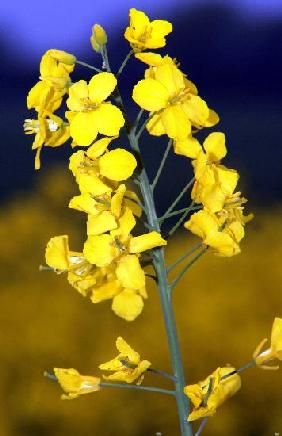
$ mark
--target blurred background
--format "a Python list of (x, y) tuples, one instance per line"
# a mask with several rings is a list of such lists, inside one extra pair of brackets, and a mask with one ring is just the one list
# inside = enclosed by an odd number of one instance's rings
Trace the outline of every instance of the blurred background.
[[(42, 377), (43, 371), (55, 367), (75, 367), (83, 374), (97, 374), (97, 365), (115, 355), (114, 341), (119, 334), (157, 367), (170, 371), (166, 342), (156, 289), (148, 282), (149, 296), (142, 315), (132, 324), (115, 317), (108, 304), (92, 305), (67, 284), (65, 278), (38, 271), (38, 265), (44, 263), (45, 244), (53, 235), (70, 234), (73, 249), (80, 250), (85, 234), (85, 217), (67, 208), (68, 200), (78, 191), (67, 169), (67, 159), (71, 152), (69, 145), (42, 151), (42, 171), (35, 174), (31, 138), (22, 133), (23, 120), (33, 116), (26, 110), (26, 94), (38, 79), (40, 58), (48, 48), (57, 48), (71, 52), (81, 60), (100, 67), (100, 58), (91, 48), (89, 41), (92, 25), (97, 22), (106, 28), (109, 39), (109, 56), (114, 69), (118, 68), (130, 48), (123, 38), (130, 6), (142, 9), (152, 18), (168, 19), (174, 26), (174, 32), (169, 36), (166, 51), (181, 63), (181, 68), (197, 85), (201, 96), (219, 113), (221, 121), (217, 127), (226, 133), (228, 153), (225, 163), (240, 172), (240, 189), (249, 200), (248, 209), (255, 212), (255, 220), (249, 224), (241, 255), (231, 259), (219, 259), (207, 253), (193, 268), (175, 292), (175, 306), (188, 381), (193, 383), (203, 378), (218, 366), (227, 363), (239, 366), (249, 360), (254, 348), (263, 337), (269, 336), (273, 317), (282, 315), (281, 293), (282, 217), (281, 137), (282, 101), (282, 6), (281, 0), (171, 1), (129, 1), (50, 0), (46, 3), (30, 0), (24, 2), (5, 2), (1, 7), (0, 20), (1, 80), (0, 123), (1, 133), (0, 164), (1, 202), (0, 225), (1, 242), (0, 343), (0, 436), (64, 435), (139, 436), (151, 435), (174, 436), (178, 431), (175, 405), (171, 399), (148, 394), (105, 390), (71, 402), (61, 402), (60, 387)], [(273, 435), (282, 431), (281, 404), (282, 372), (263, 372), (255, 368), (243, 374), (243, 389), (220, 410), (203, 431), (203, 435)], [(157, 193), (160, 213), (166, 208), (189, 178), (191, 170), (185, 159), (172, 155)], [(121, 89), (124, 94), (133, 118), (137, 110), (129, 98), (133, 84), (143, 76), (144, 66), (132, 60), (121, 79)], [(157, 170), (164, 143), (151, 138), (141, 146), (151, 175)], [(170, 262), (196, 242), (186, 233), (179, 232), (166, 252)], [(78, 65), (72, 79), (91, 78), (90, 72)], [(150, 374), (146, 383), (169, 386)]]

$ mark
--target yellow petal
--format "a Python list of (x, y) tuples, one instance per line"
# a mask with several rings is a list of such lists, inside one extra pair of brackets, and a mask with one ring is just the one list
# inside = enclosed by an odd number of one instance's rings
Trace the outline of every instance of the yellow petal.
[(74, 196), (70, 201), (69, 204), (69, 208), (71, 208), (88, 213), (86, 214), (96, 215), (99, 213), (99, 209), (97, 209), (97, 203), (90, 194), (86, 193), (84, 193), (78, 196)]
[(183, 73), (178, 69), (174, 63), (164, 63), (164, 64), (156, 68), (154, 73), (155, 79), (163, 85), (167, 90), (170, 96), (174, 96), (183, 90), (185, 86)]
[(111, 188), (101, 181), (98, 177), (94, 175), (83, 174), (78, 177), (77, 181), (79, 186), (80, 191), (83, 193), (89, 193), (93, 195), (94, 196), (98, 196), (111, 192)]
[(191, 231), (193, 233), (204, 239), (207, 235), (218, 231), (219, 224), (217, 218), (213, 215), (204, 210), (201, 210), (201, 211), (194, 213), (190, 218), (184, 225), (184, 227)]
[(78, 371), (72, 368), (68, 369), (54, 368), (54, 373), (57, 378), (59, 383), (64, 391), (70, 395), (66, 396), (62, 396), (62, 399), (70, 399), (75, 398), (79, 395), (85, 394), (93, 392), (100, 390), (100, 378), (89, 376), (84, 376), (80, 375)]
[(169, 22), (165, 20), (153, 20), (151, 24), (151, 32), (152, 30), (151, 38), (162, 38), (172, 32), (172, 24)]
[(80, 112), (76, 113), (74, 117), (71, 119), (70, 126), (70, 135), (78, 145), (83, 146), (88, 146), (96, 139), (98, 131), (96, 123), (97, 119), (95, 115), (95, 111), (91, 111), (87, 112)]
[(131, 231), (134, 227), (136, 223), (133, 213), (130, 208), (126, 207), (124, 212), (120, 218), (119, 221), (119, 226), (117, 230), (114, 230), (110, 233), (114, 236), (112, 237), (117, 237), (122, 243), (127, 241)]
[(131, 8), (129, 12), (130, 22), (130, 26), (134, 29), (136, 38), (138, 38), (144, 31), (146, 27), (150, 22), (148, 17), (145, 13), (134, 8)]
[(111, 299), (122, 291), (122, 288), (118, 280), (113, 280), (115, 281), (110, 281), (102, 285), (103, 286), (95, 287), (93, 290), (91, 300), (94, 303), (98, 303), (108, 299)]
[(102, 138), (98, 140), (88, 148), (86, 153), (88, 157), (94, 160), (104, 154), (108, 147), (111, 142), (114, 138)]
[(99, 161), (100, 173), (104, 176), (111, 180), (120, 181), (128, 179), (133, 173), (137, 165), (137, 162), (134, 156), (129, 152), (124, 149), (118, 148), (107, 153), (102, 156)]
[(47, 245), (46, 250), (45, 256), (47, 264), (51, 267), (58, 270), (67, 270), (69, 267), (69, 254), (68, 235), (61, 235), (63, 236), (58, 236), (51, 238)]
[(209, 116), (209, 109), (205, 101), (198, 96), (196, 96), (192, 95), (190, 99), (186, 102), (182, 106), (186, 113), (192, 124), (193, 125), (197, 127), (201, 127), (204, 126)]
[(124, 126), (125, 121), (122, 113), (120, 109), (108, 102), (107, 103), (103, 103), (99, 105), (95, 112), (96, 116), (96, 123), (99, 133), (109, 136), (118, 136), (120, 128)]
[(176, 154), (191, 158), (196, 158), (199, 153), (202, 149), (200, 144), (198, 140), (192, 136), (188, 136), (187, 138), (180, 140), (182, 139), (176, 139), (173, 144), (174, 150)]
[(161, 236), (158, 232), (154, 231), (151, 232), (146, 234), (131, 238), (129, 244), (129, 252), (132, 253), (140, 253), (144, 251), (152, 249), (157, 247), (166, 245), (167, 243)]
[(276, 317), (273, 324), (272, 328), (271, 337), (271, 347), (274, 352), (279, 353), (277, 357), (282, 360), (281, 351), (282, 353), (282, 319), (277, 317)]
[(90, 215), (88, 216), (87, 227), (87, 235), (100, 235), (106, 232), (114, 229), (117, 228), (117, 224), (115, 218), (110, 211), (103, 211), (97, 215)]
[(205, 140), (203, 144), (203, 146), (207, 154), (207, 157), (209, 161), (219, 162), (222, 158), (224, 158), (227, 152), (227, 150), (225, 144), (225, 137), (224, 133), (218, 132), (214, 132), (210, 134), (209, 134), (207, 138)]
[(134, 101), (141, 107), (146, 110), (154, 112), (162, 109), (167, 106), (169, 95), (168, 90), (159, 82), (153, 79), (149, 78), (139, 81), (134, 87), (132, 96)]
[(122, 337), (118, 337), (116, 341), (116, 345), (117, 349), (121, 355), (123, 357), (127, 358), (130, 362), (131, 363), (138, 364), (140, 361), (140, 357), (139, 353), (134, 350)]
[(88, 85), (89, 95), (90, 100), (95, 104), (98, 104), (106, 100), (109, 95), (113, 92), (117, 84), (117, 80), (113, 74), (108, 72), (104, 72), (96, 74), (92, 77)]
[(119, 217), (120, 217), (122, 206), (123, 200), (126, 190), (126, 186), (123, 184), (121, 184), (118, 188), (116, 192), (113, 196), (111, 200), (111, 211), (114, 216), (118, 218)]
[(191, 131), (191, 125), (189, 120), (180, 105), (173, 105), (165, 109), (161, 114), (161, 119), (167, 134), (170, 138), (177, 139), (175, 138), (183, 139), (187, 138)]
[(89, 236), (87, 240), (84, 245), (84, 250), (83, 252), (86, 258), (90, 263), (101, 267), (109, 265), (115, 258), (119, 253), (118, 249), (115, 245), (112, 237), (107, 234), (96, 236)]
[(164, 125), (162, 121), (162, 110), (160, 113), (155, 115), (147, 122), (146, 127), (148, 131), (151, 135), (160, 136), (167, 133)]
[(235, 255), (240, 253), (240, 249), (238, 245), (233, 239), (233, 238), (226, 233), (222, 232), (213, 232), (215, 233), (208, 234), (206, 238), (205, 239), (205, 244), (209, 246), (215, 250), (216, 254), (222, 257), (231, 257)]
[(84, 107), (83, 103), (83, 99), (84, 100), (88, 98), (88, 89), (87, 82), (84, 80), (80, 80), (72, 85), (69, 89), (69, 97), (66, 102), (68, 107), (71, 111), (82, 111)]
[(118, 279), (124, 288), (127, 288), (137, 290), (145, 287), (145, 274), (140, 264), (138, 257), (134, 255), (126, 255), (121, 257), (118, 263), (116, 270), (116, 274)]
[(128, 321), (133, 321), (139, 316), (143, 309), (144, 304), (142, 297), (132, 290), (126, 289), (113, 298), (112, 309), (116, 315)]

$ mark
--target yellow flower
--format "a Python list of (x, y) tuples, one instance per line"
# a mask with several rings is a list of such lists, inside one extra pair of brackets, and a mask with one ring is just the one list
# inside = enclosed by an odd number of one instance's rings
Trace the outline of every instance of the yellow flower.
[(230, 222), (219, 219), (218, 217), (207, 210), (201, 210), (201, 211), (194, 213), (184, 225), (185, 229), (186, 228), (203, 239), (204, 244), (211, 247), (217, 255), (225, 257), (230, 257), (239, 253), (240, 253), (239, 243), (244, 236), (244, 229), (243, 224), (239, 221), (232, 221)]
[(100, 390), (100, 378), (91, 376), (86, 376), (80, 375), (78, 371), (74, 369), (70, 368), (71, 369), (54, 368), (54, 373), (57, 378), (59, 383), (66, 394), (64, 394), (60, 397), (63, 399), (72, 399), (76, 398), (81, 395), (90, 393), (95, 392)]
[(188, 421), (193, 421), (205, 417), (214, 415), (218, 407), (222, 405), (226, 400), (234, 395), (241, 388), (241, 381), (240, 376), (236, 373), (224, 378), (223, 377), (233, 372), (236, 368), (228, 367), (223, 368), (218, 368), (209, 376), (204, 380), (196, 384), (184, 387), (184, 392), (192, 402), (194, 408), (188, 417)]
[(172, 32), (172, 24), (165, 20), (154, 20), (150, 22), (149, 18), (144, 12), (131, 8), (129, 13), (130, 21), (130, 26), (127, 27), (124, 34), (125, 39), (128, 40), (132, 48), (136, 51), (141, 51), (147, 49), (154, 49), (164, 47), (166, 43), (165, 37)]
[(105, 154), (100, 158), (99, 163), (100, 174), (105, 177), (111, 180), (118, 181), (126, 180), (131, 177), (137, 165), (137, 162), (133, 154), (121, 148), (119, 148), (109, 152)]
[(104, 272), (100, 271), (86, 260), (82, 253), (70, 251), (69, 247), (68, 236), (66, 235), (52, 237), (47, 245), (45, 255), (46, 263), (59, 274), (68, 272), (68, 280), (73, 287), (85, 297), (91, 291), (93, 287), (100, 283), (104, 275)]
[(98, 24), (95, 24), (92, 28), (92, 34), (90, 40), (93, 50), (94, 50), (99, 53), (100, 52), (102, 51), (103, 46), (107, 44), (107, 35), (103, 27)]
[(195, 178), (196, 180), (192, 190), (192, 199), (197, 203), (201, 203), (212, 212), (217, 212), (221, 210), (228, 197), (232, 196), (237, 184), (239, 176), (236, 170), (229, 169), (222, 165), (220, 165), (220, 161), (227, 153), (225, 145), (225, 135), (220, 132), (212, 132), (206, 139), (203, 144), (203, 150), (199, 150), (198, 145), (194, 144), (194, 150), (190, 143), (190, 150), (188, 150), (188, 146), (184, 145), (188, 152), (186, 155), (190, 153), (190, 157), (195, 157), (192, 163), (194, 168)]
[(133, 99), (140, 107), (151, 112), (157, 112), (150, 120), (147, 124), (147, 130), (153, 135), (159, 136), (165, 134), (174, 139), (185, 139), (190, 135), (192, 126), (199, 128), (215, 125), (218, 121), (217, 115), (209, 109), (205, 101), (196, 95), (197, 91), (195, 87), (176, 66), (173, 62), (165, 62), (160, 65), (155, 67), (151, 67), (143, 80), (139, 81), (134, 87), (133, 92)]
[(119, 352), (117, 357), (103, 364), (99, 365), (99, 368), (104, 371), (113, 371), (114, 373), (108, 376), (103, 376), (104, 380), (105, 379), (124, 382), (128, 383), (132, 383), (137, 380), (137, 384), (141, 383), (143, 379), (143, 375), (151, 365), (150, 361), (145, 360), (141, 360), (140, 355), (130, 347), (127, 343), (122, 337), (118, 337), (116, 341), (116, 346)]
[(35, 134), (35, 138), (31, 148), (37, 150), (35, 160), (35, 169), (40, 169), (40, 153), (43, 146), (57, 147), (65, 143), (69, 138), (69, 127), (65, 124), (61, 118), (51, 113), (48, 117), (44, 117), (39, 114), (37, 120), (31, 119), (26, 119), (24, 123), (24, 130), (26, 134)]
[(120, 109), (110, 103), (105, 101), (114, 90), (117, 84), (117, 80), (113, 74), (107, 72), (103, 72), (93, 76), (89, 83), (83, 80), (75, 83), (69, 88), (69, 97), (67, 100), (67, 105), (71, 112), (67, 112), (66, 115), (70, 122), (70, 132), (73, 139), (78, 145), (87, 146), (91, 144), (96, 138), (98, 133), (109, 136), (115, 136), (119, 134), (119, 130), (124, 124), (124, 118)]
[(259, 345), (255, 351), (253, 356), (255, 361), (258, 366), (264, 369), (278, 369), (279, 365), (275, 366), (265, 365), (269, 362), (273, 360), (282, 360), (282, 318), (275, 318), (273, 324), (271, 334), (271, 343), (270, 348), (262, 352), (262, 348), (267, 341), (265, 338)]
[(73, 71), (76, 59), (74, 56), (63, 51), (52, 49), (46, 52), (42, 57), (40, 64), (40, 79), (48, 83), (57, 90), (61, 90), (66, 92), (70, 84), (70, 80), (69, 73)]
[(27, 109), (34, 109), (43, 116), (52, 113), (60, 107), (64, 93), (64, 91), (53, 88), (51, 84), (45, 81), (38, 81), (32, 88), (29, 92), (27, 98)]

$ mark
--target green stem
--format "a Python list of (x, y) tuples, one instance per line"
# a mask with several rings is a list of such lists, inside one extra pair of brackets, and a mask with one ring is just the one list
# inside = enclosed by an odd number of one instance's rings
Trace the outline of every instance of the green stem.
[(203, 247), (205, 248), (193, 258), (183, 269), (177, 276), (173, 281), (171, 285), (171, 289), (173, 289), (182, 278), (185, 274), (196, 261), (207, 251), (207, 247)]
[[(185, 212), (179, 219), (169, 232), (168, 235), (168, 236), (172, 236), (180, 226), (186, 218), (190, 212), (193, 208), (193, 207), (189, 208), (185, 211)], [(192, 205), (194, 205), (194, 202), (192, 202)]]
[(189, 256), (195, 252), (196, 251), (203, 246), (203, 244), (202, 242), (196, 245), (191, 249), (191, 248), (180, 257), (173, 263), (169, 266), (167, 268), (167, 272), (169, 272), (175, 268), (175, 267)]
[[(167, 277), (164, 256), (164, 252), (162, 248), (157, 248), (152, 251), (152, 258), (158, 281), (158, 287), (162, 308), (170, 353), (174, 377), (175, 375), (175, 392), (178, 409), (180, 427), (182, 436), (193, 436), (191, 424), (186, 420), (190, 409), (188, 398), (184, 395), (183, 390), (185, 384), (184, 373), (178, 339), (174, 315), (171, 302), (170, 293), (170, 288)], [(155, 231), (160, 232), (160, 229), (153, 197), (153, 192), (146, 172), (143, 166), (139, 177), (139, 181), (141, 193), (143, 197), (147, 219), (149, 224)], [(140, 154), (138, 139), (133, 128), (128, 135), (131, 147), (136, 153)]]
[(82, 61), (76, 60), (76, 63), (83, 66), (93, 70), (99, 73), (103, 72), (102, 71), (102, 70), (97, 68)]
[(175, 395), (175, 391), (154, 387), (147, 386), (143, 386), (128, 384), (115, 383), (101, 382), (100, 385), (101, 388), (117, 388), (135, 390), (151, 392), (155, 392), (165, 394), (171, 395)]
[(134, 123), (134, 127), (136, 130), (138, 126), (144, 112), (144, 109), (140, 109), (139, 113), (138, 114)]
[(187, 211), (192, 211), (202, 209), (202, 206), (196, 206), (191, 207), (191, 205), (188, 207), (186, 207), (182, 209), (180, 209), (176, 211), (172, 212), (169, 214), (165, 216), (158, 218), (158, 221), (161, 222), (174, 216), (175, 216), (179, 215)]
[(127, 55), (121, 65), (116, 75), (116, 77), (120, 77), (119, 76), (122, 72), (131, 56), (134, 52), (132, 49)]
[(256, 363), (255, 359), (253, 359), (246, 364), (242, 366), (223, 376), (221, 379), (222, 380), (231, 376), (238, 373), (242, 372), (247, 369), (256, 365)]
[(208, 417), (205, 417), (201, 422), (201, 423), (196, 433), (195, 432), (195, 436), (199, 436), (201, 433), (203, 429), (207, 423), (208, 419)]
[(155, 188), (161, 175), (163, 168), (168, 156), (170, 150), (172, 146), (172, 140), (170, 140), (163, 155), (161, 162), (155, 177), (151, 185), (152, 190), (154, 191)]
[(154, 368), (149, 368), (148, 367), (147, 372), (151, 372), (155, 374), (157, 374), (163, 377), (171, 380), (175, 382), (176, 380), (176, 378), (172, 375), (167, 373), (167, 372)]
[(166, 211), (161, 218), (164, 219), (169, 215), (176, 205), (180, 200), (187, 190), (191, 187), (194, 182), (194, 176), (184, 187), (180, 193), (174, 201)]

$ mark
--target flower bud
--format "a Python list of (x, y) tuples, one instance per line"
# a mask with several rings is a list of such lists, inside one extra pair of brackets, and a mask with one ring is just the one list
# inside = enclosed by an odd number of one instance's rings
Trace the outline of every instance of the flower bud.
[(103, 46), (107, 44), (107, 35), (103, 27), (98, 24), (95, 24), (92, 28), (92, 34), (90, 40), (93, 50), (94, 50), (99, 53), (100, 52), (101, 52)]

